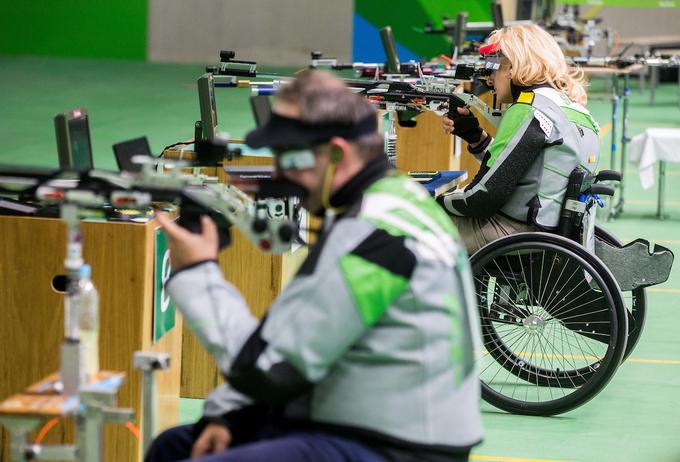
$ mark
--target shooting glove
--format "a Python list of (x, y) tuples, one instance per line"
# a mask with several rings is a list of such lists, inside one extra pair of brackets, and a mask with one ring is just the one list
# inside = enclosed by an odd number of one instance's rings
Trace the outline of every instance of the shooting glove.
[(481, 138), (483, 131), (476, 117), (471, 113), (468, 115), (460, 115), (455, 108), (448, 113), (447, 117), (454, 121), (454, 128), (452, 134), (461, 138), (470, 144), (479, 142)]

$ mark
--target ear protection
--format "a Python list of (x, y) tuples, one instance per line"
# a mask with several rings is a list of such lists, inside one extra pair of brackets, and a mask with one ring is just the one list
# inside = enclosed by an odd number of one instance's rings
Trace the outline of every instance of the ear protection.
[(338, 147), (332, 147), (331, 151), (330, 156), (331, 163), (335, 164), (339, 163), (342, 159), (342, 152), (340, 148)]

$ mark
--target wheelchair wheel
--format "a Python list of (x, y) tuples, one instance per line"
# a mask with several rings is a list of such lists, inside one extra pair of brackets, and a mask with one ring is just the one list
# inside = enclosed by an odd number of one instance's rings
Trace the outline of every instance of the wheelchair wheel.
[[(631, 291), (622, 292), (625, 305), (629, 313), (628, 320), (628, 334), (625, 355), (624, 353), (623, 362), (627, 359), (639, 341), (645, 323), (646, 315), (646, 294), (644, 288), (639, 288)], [(619, 239), (605, 229), (598, 225), (595, 225), (595, 237), (608, 244), (620, 248), (623, 244)]]
[(499, 239), (481, 249), (470, 258), (475, 279), (484, 347), (479, 358), (483, 398), (492, 405), (510, 412), (531, 415), (553, 415), (569, 411), (585, 403), (602, 390), (613, 376), (625, 353), (627, 334), (627, 316), (625, 306), (615, 279), (601, 261), (579, 244), (563, 237), (546, 233), (523, 233)]

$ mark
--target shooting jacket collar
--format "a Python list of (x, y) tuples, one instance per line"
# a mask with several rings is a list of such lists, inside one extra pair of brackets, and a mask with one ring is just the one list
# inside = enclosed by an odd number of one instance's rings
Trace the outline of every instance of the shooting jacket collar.
[(520, 86), (511, 81), (511, 91), (513, 102), (516, 102), (522, 92), (529, 92), (534, 90), (538, 88), (547, 87), (551, 88), (548, 83), (544, 83), (527, 86)]
[(366, 189), (376, 181), (386, 176), (390, 167), (386, 156), (382, 155), (374, 159), (367, 162), (362, 170), (353, 177), (334, 194), (330, 197), (330, 204), (335, 208), (349, 208), (361, 199)]

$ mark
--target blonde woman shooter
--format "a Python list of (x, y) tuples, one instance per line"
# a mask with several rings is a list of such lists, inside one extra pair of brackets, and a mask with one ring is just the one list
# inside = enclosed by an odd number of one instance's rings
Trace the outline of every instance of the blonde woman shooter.
[(488, 84), (495, 91), (498, 101), (510, 105), (502, 119), (495, 138), (486, 133), (467, 108), (458, 108), (456, 118), (443, 117), (444, 130), (467, 141), (469, 152), (481, 161), (481, 168), (470, 184), (463, 190), (457, 190), (439, 199), (459, 230), (470, 255), (489, 242), (507, 235), (534, 230), (552, 231), (557, 225), (569, 175), (579, 165), (590, 172), (595, 170), (599, 156), (598, 126), (585, 106), (587, 97), (581, 76), (567, 67), (563, 53), (553, 38), (539, 27), (522, 25), (500, 29), (492, 34), (487, 45), (480, 48), (480, 53), (497, 67), (488, 79)]

